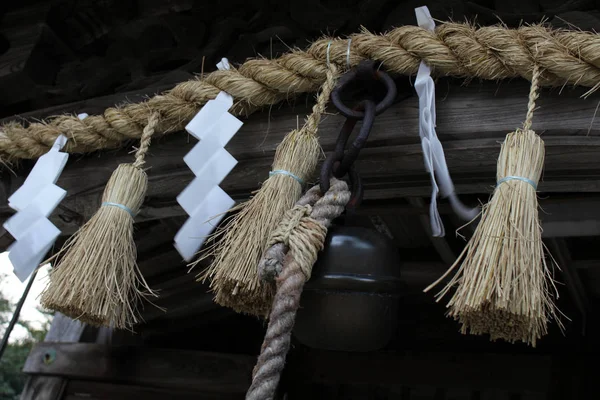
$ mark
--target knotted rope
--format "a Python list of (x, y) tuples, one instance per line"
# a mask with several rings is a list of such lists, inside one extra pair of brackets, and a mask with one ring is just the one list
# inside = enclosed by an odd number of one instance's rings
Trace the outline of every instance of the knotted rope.
[(164, 134), (180, 131), (205, 103), (222, 91), (231, 94), (237, 101), (233, 111), (236, 115), (249, 114), (265, 106), (271, 105), (297, 94), (317, 91), (325, 81), (328, 60), (342, 69), (352, 67), (364, 59), (380, 61), (389, 72), (402, 75), (415, 75), (422, 59), (438, 75), (495, 80), (516, 77), (531, 78), (533, 65), (537, 63), (544, 72), (539, 84), (560, 86), (566, 84), (581, 85), (596, 90), (600, 82), (600, 36), (590, 32), (555, 30), (539, 25), (508, 29), (502, 26), (480, 27), (457, 23), (446, 23), (437, 27), (434, 33), (416, 26), (402, 26), (380, 36), (364, 31), (350, 36), (351, 40), (326, 38), (315, 41), (306, 51), (295, 50), (276, 59), (249, 59), (237, 69), (216, 71), (197, 79), (181, 83), (171, 90), (140, 103), (107, 109), (103, 114), (79, 120), (76, 116), (58, 116), (48, 122), (32, 123), (27, 127), (15, 122), (5, 125), (0, 133), (0, 157), (6, 161), (22, 158), (37, 158), (49, 150), (58, 135), (64, 133), (69, 139), (65, 152), (89, 152), (105, 148), (119, 147), (124, 140), (139, 138), (149, 116), (154, 112), (160, 113), (161, 121), (157, 131)]
[(258, 360), (253, 372), (253, 381), (245, 400), (262, 400), (273, 399), (285, 362), (286, 355), (289, 349), (291, 335), (304, 284), (309, 278), (318, 253), (323, 247), (327, 230), (332, 220), (341, 215), (351, 195), (345, 182), (332, 179), (330, 188), (322, 198), (318, 184), (308, 191), (286, 215), (270, 240), (271, 245), (265, 253), (259, 265), (260, 276), (272, 280), (276, 275), (276, 269), (281, 268), (277, 281), (277, 290), (271, 310), (269, 323)]

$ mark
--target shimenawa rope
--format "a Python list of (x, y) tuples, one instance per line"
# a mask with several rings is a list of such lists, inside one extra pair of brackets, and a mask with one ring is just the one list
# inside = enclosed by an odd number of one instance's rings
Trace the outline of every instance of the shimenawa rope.
[(540, 84), (560, 86), (566, 84), (581, 85), (596, 90), (600, 82), (600, 36), (592, 32), (553, 30), (541, 25), (523, 26), (517, 29), (508, 29), (502, 26), (480, 27), (458, 23), (446, 23), (437, 27), (434, 33), (416, 26), (402, 26), (384, 34), (378, 35), (365, 31), (351, 35), (350, 40), (325, 38), (316, 41), (305, 51), (295, 50), (276, 59), (249, 59), (237, 69), (212, 72), (201, 78), (181, 83), (171, 90), (140, 103), (107, 109), (103, 114), (79, 120), (76, 116), (58, 116), (46, 122), (32, 123), (27, 127), (15, 122), (6, 124), (0, 131), (0, 158), (4, 161), (26, 158), (36, 158), (48, 151), (57, 136), (63, 132), (69, 139), (65, 152), (89, 152), (101, 149), (119, 147), (124, 140), (139, 138), (151, 113), (159, 113), (161, 120), (156, 132), (165, 134), (180, 131), (207, 101), (214, 98), (221, 90), (231, 94), (237, 102), (233, 110), (236, 115), (247, 114), (289, 98), (293, 95), (317, 91), (325, 80), (327, 70), (326, 57), (342, 69), (353, 66), (363, 59), (379, 60), (389, 73), (404, 75), (416, 74), (421, 59), (438, 75), (495, 80), (519, 77), (530, 79), (533, 56), (544, 72), (540, 77)]

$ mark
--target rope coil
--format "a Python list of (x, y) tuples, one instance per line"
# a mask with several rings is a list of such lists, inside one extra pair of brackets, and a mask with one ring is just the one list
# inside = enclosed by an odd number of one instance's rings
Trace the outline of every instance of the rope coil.
[(438, 75), (493, 80), (520, 77), (531, 80), (531, 64), (539, 64), (544, 73), (540, 76), (540, 84), (557, 86), (572, 84), (591, 88), (589, 94), (600, 86), (600, 60), (597, 56), (600, 49), (600, 36), (590, 32), (555, 30), (539, 25), (508, 29), (502, 26), (480, 27), (457, 23), (446, 23), (438, 26), (434, 32), (415, 26), (402, 26), (380, 36), (364, 31), (350, 36), (351, 40), (326, 38), (315, 41), (306, 51), (296, 50), (273, 60), (261, 59), (248, 60), (237, 69), (215, 71), (201, 78), (181, 83), (171, 90), (140, 103), (107, 109), (102, 115), (86, 117), (83, 121), (74, 116), (58, 116), (48, 122), (32, 123), (27, 127), (15, 122), (9, 123), (0, 129), (0, 156), (3, 161), (36, 158), (48, 151), (57, 136), (63, 133), (70, 139), (64, 151), (75, 153), (90, 152), (102, 149), (119, 147), (123, 141), (140, 137), (150, 115), (155, 112), (162, 118), (156, 132), (164, 134), (180, 131), (207, 101), (216, 97), (221, 90), (230, 93), (237, 101), (232, 113), (239, 115), (247, 115), (261, 108), (284, 100), (292, 95), (317, 91), (325, 81), (328, 67), (326, 60), (342, 68), (357, 65), (361, 60), (369, 59), (381, 62), (388, 72), (401, 75), (415, 75), (422, 60)]

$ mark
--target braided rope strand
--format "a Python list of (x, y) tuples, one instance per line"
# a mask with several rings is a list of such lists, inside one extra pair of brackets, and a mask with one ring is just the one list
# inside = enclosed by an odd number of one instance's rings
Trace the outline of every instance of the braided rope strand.
[(146, 126), (144, 127), (142, 136), (140, 140), (140, 145), (135, 154), (135, 160), (133, 166), (137, 168), (141, 168), (145, 163), (145, 158), (150, 146), (151, 140), (155, 132), (156, 127), (159, 121), (159, 117), (157, 113), (153, 113), (150, 117)]
[(271, 105), (297, 94), (317, 91), (325, 80), (327, 72), (327, 48), (329, 44), (330, 61), (341, 69), (353, 66), (365, 58), (380, 61), (391, 74), (412, 75), (416, 73), (421, 60), (425, 61), (437, 75), (492, 80), (520, 77), (531, 80), (531, 65), (537, 63), (544, 72), (540, 77), (540, 84), (557, 86), (572, 84), (591, 88), (589, 94), (600, 86), (600, 36), (590, 32), (555, 30), (539, 25), (508, 29), (502, 26), (480, 27), (457, 23), (445, 23), (437, 27), (434, 33), (415, 26), (402, 26), (380, 36), (364, 31), (350, 36), (351, 40), (326, 38), (315, 41), (306, 51), (296, 50), (277, 59), (251, 59), (236, 69), (212, 72), (201, 78), (181, 83), (168, 92), (155, 96), (144, 102), (107, 109), (102, 115), (88, 117), (82, 121), (75, 116), (60, 116), (43, 123), (32, 123), (27, 127), (15, 122), (6, 124), (0, 131), (0, 157), (5, 161), (23, 158), (36, 158), (48, 151), (57, 136), (62, 133), (69, 137), (65, 151), (77, 153), (119, 147), (124, 140), (139, 138), (150, 115), (155, 112), (162, 118), (156, 132), (166, 134), (182, 130), (186, 124), (208, 100), (215, 98), (220, 91), (226, 91), (237, 100), (232, 112), (237, 115), (247, 115), (265, 106)]
[[(350, 197), (350, 193), (345, 182), (332, 179), (330, 190), (319, 199), (319, 186), (312, 187), (295, 205), (301, 207), (314, 204), (309, 215), (305, 215), (298, 219), (294, 228), (285, 219), (281, 224), (287, 237), (285, 241), (289, 243), (285, 252), (272, 250), (283, 243), (281, 242), (273, 243), (261, 261), (258, 269), (265, 269), (265, 260), (277, 256), (279, 262), (284, 265), (277, 279), (277, 289), (270, 314), (269, 323), (258, 360), (253, 372), (253, 381), (245, 400), (262, 400), (273, 399), (285, 364), (286, 356), (290, 346), (291, 335), (297, 311), (300, 305), (300, 298), (305, 282), (309, 279), (313, 264), (316, 260), (318, 251), (322, 248), (327, 230), (332, 220), (341, 215)], [(287, 218), (292, 221), (299, 214), (287, 213)], [(282, 232), (276, 231), (275, 236), (282, 238)]]
[(531, 83), (530, 91), (528, 101), (528, 108), (525, 121), (523, 125), (523, 130), (526, 131), (531, 130), (533, 119), (533, 114), (535, 110), (535, 103), (539, 96), (538, 87), (539, 83), (540, 69), (536, 63), (533, 68)]
[(261, 352), (253, 373), (253, 382), (246, 395), (246, 400), (262, 400), (273, 399), (276, 390), (285, 364), (286, 356), (290, 346), (291, 336), (297, 311), (300, 305), (300, 299), (306, 279), (298, 263), (294, 261), (290, 261), (283, 270), (278, 279), (278, 288), (273, 302), (268, 329), (261, 348)]

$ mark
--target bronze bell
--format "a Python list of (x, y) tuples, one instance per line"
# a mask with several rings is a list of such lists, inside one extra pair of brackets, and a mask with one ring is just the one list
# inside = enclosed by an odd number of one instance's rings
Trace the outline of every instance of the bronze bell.
[(297, 313), (294, 335), (304, 345), (319, 349), (362, 352), (378, 350), (386, 346), (395, 333), (397, 326), (400, 284), (400, 260), (397, 248), (387, 237), (374, 230), (360, 227), (333, 226), (329, 231), (324, 248), (314, 266), (311, 279), (307, 283), (302, 294), (300, 308)]

